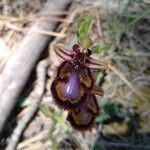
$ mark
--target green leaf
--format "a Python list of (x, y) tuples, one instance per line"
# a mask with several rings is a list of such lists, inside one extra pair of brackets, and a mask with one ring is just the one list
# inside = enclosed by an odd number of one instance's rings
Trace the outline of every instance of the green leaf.
[(77, 28), (76, 34), (78, 38), (84, 38), (88, 36), (89, 29), (91, 24), (91, 19), (92, 21), (91, 15), (87, 14), (89, 13), (85, 13), (81, 15), (80, 15), (78, 19)]
[(99, 84), (104, 78), (104, 73), (100, 71), (100, 73), (99, 71), (96, 77), (96, 82), (95, 82), (97, 86), (98, 84), (99, 86)]
[(53, 134), (55, 129), (55, 124), (53, 123), (52, 122), (51, 127), (49, 131), (49, 135), (48, 133), (49, 136), (48, 136), (51, 143), (52, 143), (51, 146), (51, 147), (53, 150), (57, 150), (58, 148), (58, 144), (59, 144), (55, 135)]
[(78, 30), (81, 25), (83, 21), (83, 14), (82, 14), (78, 17), (77, 22), (77, 28)]
[(31, 98), (27, 98), (23, 96), (22, 96), (17, 103), (17, 107), (25, 107), (31, 104), (32, 100)]
[(110, 45), (98, 45), (96, 46), (95, 46), (91, 48), (92, 52), (93, 53), (97, 53), (95, 54), (100, 53), (110, 48)]
[(52, 119), (52, 121), (56, 124), (57, 123), (61, 124), (59, 125), (65, 130), (63, 131), (68, 131), (68, 127), (65, 123), (62, 118), (62, 112), (54, 113), (46, 107), (40, 103), (39, 102), (39, 107), (43, 114), (47, 117)]
[(110, 115), (111, 116), (113, 116), (117, 114), (123, 106), (121, 105), (123, 104), (117, 104), (109, 102), (108, 102), (104, 104), (103, 107), (104, 112)]
[(81, 38), (80, 37), (79, 42), (83, 49), (88, 49), (89, 47), (92, 43), (91, 39), (87, 37), (85, 38)]
[(125, 27), (124, 33), (125, 32), (126, 32), (132, 27), (140, 20), (145, 16), (150, 15), (150, 10), (148, 5), (145, 9), (137, 13), (135, 17), (130, 21), (129, 21)]
[(110, 102), (105, 102), (107, 103), (102, 104), (102, 107), (101, 105), (103, 112), (96, 118), (96, 122), (101, 123), (102, 123), (110, 119), (118, 113), (123, 106), (122, 104), (118, 103), (118, 104)]
[(100, 145), (96, 143), (93, 148), (93, 150), (103, 150)]
[(111, 117), (109, 114), (108, 114), (104, 112), (102, 114), (101, 112), (101, 116), (100, 114), (96, 119), (97, 124), (98, 123), (102, 123), (107, 120), (112, 118)]
[(39, 107), (43, 114), (47, 117), (52, 119), (53, 121), (53, 122), (57, 123), (57, 121), (52, 112), (46, 107), (40, 103), (39, 103), (38, 107)]

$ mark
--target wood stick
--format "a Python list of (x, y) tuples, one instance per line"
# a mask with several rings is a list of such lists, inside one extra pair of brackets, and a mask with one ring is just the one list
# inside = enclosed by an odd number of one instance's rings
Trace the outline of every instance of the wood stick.
[[(56, 25), (55, 23), (42, 22), (42, 23), (38, 21), (31, 25), (31, 28), (23, 39), (19, 44), (14, 51), (14, 53), (8, 61), (3, 71), (0, 76), (0, 134), (2, 130), (7, 119), (14, 107), (19, 96), (19, 95), (24, 87), (27, 80), (32, 70), (40, 55), (51, 38), (52, 37), (48, 36), (34, 33), (31, 31), (36, 29), (47, 30), (54, 30), (54, 29)], [(68, 5), (67, 0), (48, 0), (45, 4), (43, 8), (40, 13), (41, 16), (43, 13), (47, 13), (58, 10), (59, 11), (64, 10), (67, 6)]]
[(8, 144), (5, 150), (15, 150), (18, 142), (22, 133), (30, 121), (31, 119), (34, 115), (38, 108), (38, 104), (41, 100), (44, 93), (46, 77), (46, 70), (48, 66), (48, 60), (46, 59), (41, 61), (40, 61), (37, 66), (36, 74), (37, 78), (35, 87), (33, 91), (30, 96), (31, 98), (32, 96), (33, 100), (32, 104), (28, 107), (25, 109), (28, 109), (27, 113), (18, 121), (17, 125), (12, 134), (9, 142), (8, 143)]

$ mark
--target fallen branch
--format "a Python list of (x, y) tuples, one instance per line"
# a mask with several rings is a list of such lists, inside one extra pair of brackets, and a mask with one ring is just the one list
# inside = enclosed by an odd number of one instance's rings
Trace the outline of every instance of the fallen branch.
[(6, 146), (6, 150), (12, 150), (16, 149), (16, 146), (19, 140), (21, 135), (22, 135), (22, 133), (31, 119), (34, 115), (38, 107), (38, 104), (42, 98), (42, 97), (44, 93), (46, 78), (46, 69), (48, 66), (48, 60), (44, 60), (40, 62), (37, 68), (36, 75), (37, 73), (37, 82), (35, 86), (35, 88), (33, 92), (33, 94), (31, 94), (31, 96), (33, 100), (31, 106), (29, 106), (27, 113), (21, 118), (23, 119), (20, 119), (17, 126), (14, 130), (14, 132), (13, 132), (9, 142), (8, 143), (7, 148)]
[[(0, 76), (0, 134), (2, 130), (7, 119), (16, 103), (18, 97), (24, 87), (27, 80), (34, 66), (42, 52), (48, 43), (51, 37), (44, 35), (38, 34), (34, 34), (31, 32), (38, 29), (45, 30), (54, 30), (54, 29), (56, 25), (55, 23), (39, 22), (38, 21), (31, 25), (31, 28), (23, 39), (14, 51), (14, 53), (8, 61), (3, 71)], [(45, 4), (40, 14), (46, 13), (47, 14), (51, 12), (56, 10), (60, 11), (64, 9), (65, 9), (68, 4), (67, 1), (53, 0), (48, 0)]]

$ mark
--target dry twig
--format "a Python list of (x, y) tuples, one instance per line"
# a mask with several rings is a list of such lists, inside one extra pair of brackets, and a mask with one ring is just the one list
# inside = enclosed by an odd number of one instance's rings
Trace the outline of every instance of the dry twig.
[[(39, 28), (40, 29), (34, 29), (29, 32), (33, 33), (40, 34), (51, 36), (55, 36), (58, 37), (56, 36), (63, 38), (67, 35), (63, 34), (64, 33), (59, 33), (52, 31), (43, 30)], [(29, 29), (27, 28), (20, 27), (16, 25), (8, 23), (9, 22), (6, 23), (5, 21), (4, 26), (7, 26), (5, 27), (9, 28), (18, 32), (24, 32), (24, 33), (29, 31)]]
[(146, 101), (146, 100), (143, 94), (133, 86), (132, 85), (122, 73), (113, 66), (108, 63), (107, 64), (108, 68), (112, 71), (126, 84), (136, 96), (138, 96), (141, 100)]
[(17, 127), (15, 128), (13, 133), (8, 144), (6, 148), (6, 150), (11, 150), (15, 149), (18, 142), (22, 133), (31, 119), (34, 115), (37, 110), (39, 101), (42, 99), (42, 96), (44, 92), (45, 87), (46, 75), (46, 69), (48, 66), (48, 60), (44, 60), (42, 61), (38, 64), (37, 71), (37, 83), (33, 92), (34, 92), (32, 96), (34, 101), (33, 101), (31, 105), (28, 109), (28, 111), (23, 118), (19, 120)]
[(68, 23), (69, 21), (69, 20), (65, 18), (52, 16), (48, 15), (34, 16), (20, 17), (21, 18), (16, 17), (1, 15), (0, 14), (0, 19), (1, 21), (5, 21), (15, 23), (25, 23), (38, 21), (42, 21), (47, 22), (45, 21), (50, 22), (64, 22)]
[[(26, 82), (32, 70), (40, 55), (49, 41), (51, 37), (46, 36), (39, 34), (34, 34), (31, 32), (35, 30), (33, 29), (38, 29), (39, 27), (43, 30), (52, 30), (54, 29), (56, 24), (52, 23), (41, 22), (37, 22), (33, 24), (30, 30), (26, 35), (25, 37), (16, 48), (15, 51), (11, 57), (7, 62), (4, 69), (0, 76), (0, 132), (1, 132), (6, 121), (16, 102), (18, 97)], [(41, 15), (43, 12), (48, 13), (49, 13), (49, 11), (55, 10), (59, 10), (65, 9), (67, 5), (66, 1), (52, 0), (48, 0), (45, 4), (45, 6), (41, 12)]]
[(27, 139), (24, 141), (18, 144), (17, 149), (17, 150), (21, 150), (25, 148), (26, 146), (27, 148), (29, 144), (30, 146), (30, 144), (35, 142), (38, 141), (42, 140), (48, 133), (50, 131), (47, 130), (43, 130), (45, 131), (42, 131), (39, 133), (28, 139)]

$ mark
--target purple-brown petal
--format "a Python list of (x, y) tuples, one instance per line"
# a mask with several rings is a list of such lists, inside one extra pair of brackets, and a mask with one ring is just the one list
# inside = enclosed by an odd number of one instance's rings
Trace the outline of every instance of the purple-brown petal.
[(79, 106), (68, 113), (68, 115), (67, 119), (70, 123), (72, 126), (73, 127), (78, 130), (86, 130), (90, 129), (95, 119), (96, 115), (98, 115), (99, 111), (99, 108), (97, 104), (96, 99), (94, 95), (91, 95), (87, 94), (85, 98), (84, 104), (83, 102), (80, 106)]
[(90, 68), (86, 68), (86, 67), (80, 71), (80, 81), (83, 85), (89, 89), (90, 88), (93, 86), (93, 81), (90, 70), (88, 69)]
[(90, 112), (91, 111), (86, 111), (85, 109), (81, 110), (82, 109), (74, 111), (73, 112), (69, 112), (68, 117), (67, 115), (67, 119), (70, 123), (72, 127), (78, 130), (86, 130), (90, 129), (93, 124), (93, 123), (95, 119), (95, 115)]
[(58, 68), (57, 73), (57, 78), (63, 79), (69, 76), (74, 68), (74, 67), (72, 63), (68, 61), (64, 61)]
[[(57, 79), (55, 80), (54, 80), (51, 86), (51, 93), (56, 103), (62, 108), (67, 109), (71, 109), (77, 107), (80, 103), (84, 102), (85, 98), (85, 91), (84, 87), (80, 86), (79, 85), (79, 89), (73, 89), (73, 87), (68, 87), (70, 88), (67, 92), (67, 86), (69, 86), (65, 84), (68, 84), (64, 81), (62, 81)], [(74, 94), (73, 91), (73, 90), (76, 90)], [(71, 79), (70, 83), (72, 81)], [(66, 85), (66, 87), (63, 86)], [(63, 89), (66, 88), (65, 90)], [(72, 86), (71, 84), (70, 86)]]
[(79, 96), (80, 92), (80, 88), (79, 85), (80, 87), (79, 83), (78, 74), (75, 72), (73, 72), (69, 77), (68, 82), (67, 83), (63, 83), (62, 86), (62, 92), (65, 97), (69, 99), (77, 99), (80, 95)]

